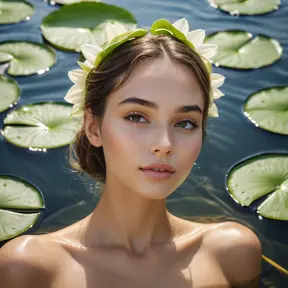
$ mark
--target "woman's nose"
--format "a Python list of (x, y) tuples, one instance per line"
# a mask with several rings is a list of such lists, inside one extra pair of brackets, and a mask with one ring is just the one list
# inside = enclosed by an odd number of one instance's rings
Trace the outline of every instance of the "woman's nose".
[(159, 157), (170, 155), (171, 155), (172, 151), (172, 138), (169, 132), (168, 128), (164, 128), (160, 130), (162, 131), (157, 131), (153, 142), (151, 146), (151, 152)]

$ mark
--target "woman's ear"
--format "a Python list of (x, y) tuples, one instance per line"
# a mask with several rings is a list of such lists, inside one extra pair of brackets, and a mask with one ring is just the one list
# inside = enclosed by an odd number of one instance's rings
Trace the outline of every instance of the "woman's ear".
[(86, 109), (84, 113), (84, 122), (85, 132), (86, 136), (91, 144), (96, 147), (101, 147), (102, 145), (102, 139), (100, 131), (100, 120), (97, 119), (92, 113), (91, 109)]

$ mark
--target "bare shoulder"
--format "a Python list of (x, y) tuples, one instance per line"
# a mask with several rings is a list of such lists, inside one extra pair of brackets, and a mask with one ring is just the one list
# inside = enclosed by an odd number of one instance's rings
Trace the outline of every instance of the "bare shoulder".
[(235, 222), (224, 222), (222, 223), (213, 225), (207, 234), (205, 235), (204, 244), (219, 264), (229, 283), (234, 284), (248, 283), (257, 277), (261, 272), (261, 265), (262, 253), (261, 244), (255, 233), (250, 229), (245, 226)]
[(4, 287), (11, 288), (19, 288), (31, 287), (32, 282), (34, 287), (50, 287), (50, 283), (52, 283), (55, 272), (56, 265), (49, 253), (49, 245), (43, 241), (41, 237), (29, 235), (27, 236), (21, 236), (14, 239), (5, 244), (0, 250), (0, 278), (2, 283), (5, 283)]

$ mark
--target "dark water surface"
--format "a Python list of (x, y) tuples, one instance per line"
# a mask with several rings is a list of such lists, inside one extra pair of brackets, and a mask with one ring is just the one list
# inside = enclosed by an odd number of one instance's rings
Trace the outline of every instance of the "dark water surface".
[[(265, 219), (261, 220), (255, 212), (238, 206), (228, 197), (225, 187), (225, 178), (228, 169), (237, 162), (247, 157), (263, 152), (287, 152), (288, 137), (270, 133), (255, 127), (247, 121), (242, 112), (244, 101), (248, 95), (263, 88), (288, 84), (288, 0), (283, 0), (279, 10), (265, 15), (257, 16), (231, 16), (213, 8), (204, 0), (111, 0), (105, 2), (124, 7), (133, 13), (140, 26), (149, 26), (158, 18), (165, 18), (172, 22), (184, 17), (188, 19), (191, 29), (205, 28), (207, 33), (228, 29), (246, 30), (254, 34), (264, 34), (277, 39), (284, 48), (283, 57), (273, 65), (255, 70), (243, 71), (214, 67), (214, 72), (218, 72), (226, 76), (226, 82), (221, 89), (227, 96), (217, 101), (220, 117), (209, 121), (208, 137), (197, 162), (186, 182), (168, 199), (168, 209), (174, 214), (192, 219), (197, 216), (214, 217), (224, 217), (237, 220), (252, 228), (260, 238), (263, 246), (263, 254), (277, 262), (283, 267), (288, 268), (288, 223)], [(8, 144), (0, 135), (0, 174), (9, 174), (24, 178), (38, 187), (44, 193), (46, 208), (43, 219), (32, 232), (46, 232), (60, 228), (84, 217), (94, 208), (98, 200), (92, 186), (69, 171), (67, 163), (67, 147), (55, 149), (44, 153), (37, 153)], [(57, 62), (48, 73), (24, 77), (12, 77), (19, 83), (21, 90), (21, 97), (18, 105), (46, 101), (61, 101), (72, 84), (66, 75), (69, 70), (77, 68), (78, 53), (72, 53), (56, 50)], [(17, 39), (43, 42), (40, 30), (41, 18), (59, 8), (38, 0), (28, 0), (36, 7), (36, 13), (29, 21), (13, 25), (0, 25), (0, 41)], [(272, 267), (268, 267), (262, 278), (263, 287), (288, 287), (287, 280)], [(3, 120), (8, 111), (0, 114), (0, 129), (2, 129)]]

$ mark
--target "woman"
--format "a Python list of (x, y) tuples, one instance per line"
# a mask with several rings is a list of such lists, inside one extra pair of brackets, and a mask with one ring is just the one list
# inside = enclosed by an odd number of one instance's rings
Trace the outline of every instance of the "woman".
[(202, 30), (190, 31), (187, 20), (181, 19), (172, 25), (166, 20), (155, 21), (148, 35), (142, 28), (129, 33), (119, 24), (108, 24), (106, 28), (106, 43), (104, 48), (84, 44), (82, 51), (88, 61), (79, 63), (83, 70), (70, 71), (69, 76), (75, 84), (69, 91), (65, 99), (73, 104), (72, 116), (84, 116), (83, 126), (77, 136), (73, 158), (79, 169), (104, 182), (105, 186), (102, 196), (94, 211), (84, 219), (66, 228), (50, 234), (35, 236), (22, 236), (12, 240), (1, 249), (0, 278), (4, 288), (33, 287), (49, 288), (108, 287), (165, 287), (257, 287), (257, 277), (260, 273), (261, 261), (261, 246), (257, 237), (250, 229), (233, 222), (206, 224), (186, 221), (171, 214), (166, 209), (165, 200), (188, 176), (199, 154), (205, 134), (205, 127), (208, 115), (217, 116), (214, 99), (224, 95), (217, 89), (225, 79), (220, 74), (212, 74), (208, 59), (215, 51), (214, 46), (202, 45), (204, 34)]

